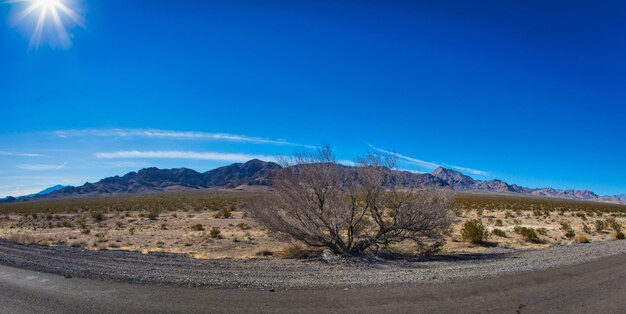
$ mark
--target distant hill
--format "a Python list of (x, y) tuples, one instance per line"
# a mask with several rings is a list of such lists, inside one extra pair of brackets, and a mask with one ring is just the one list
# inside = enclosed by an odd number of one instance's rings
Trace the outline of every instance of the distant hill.
[[(93, 183), (86, 183), (81, 186), (55, 186), (34, 195), (18, 198), (6, 198), (0, 202), (9, 202), (42, 199), (97, 195), (130, 194), (212, 188), (223, 188), (232, 189), (240, 186), (263, 185), (270, 185), (272, 176), (283, 168), (279, 164), (254, 159), (244, 163), (237, 163), (215, 169), (202, 173), (186, 168), (165, 169), (147, 168), (120, 176), (109, 177)], [(440, 167), (429, 173), (422, 174), (405, 171), (396, 171), (388, 170), (387, 179), (387, 185), (393, 186), (401, 182), (406, 186), (425, 188), (440, 188), (461, 191), (487, 192), (521, 194), (571, 199), (592, 200), (610, 202), (626, 202), (624, 195), (618, 196), (607, 196), (601, 197), (589, 190), (563, 190), (551, 188), (529, 188), (507, 183), (498, 179), (486, 180), (478, 180), (457, 171)], [(339, 166), (338, 171), (352, 171), (353, 167)]]
[(23, 198), (31, 198), (37, 196), (41, 196), (49, 194), (53, 192), (69, 186), (65, 185), (55, 185), (53, 186), (45, 189), (37, 193), (20, 196), (12, 196), (6, 197), (2, 200), (9, 201), (14, 201)]

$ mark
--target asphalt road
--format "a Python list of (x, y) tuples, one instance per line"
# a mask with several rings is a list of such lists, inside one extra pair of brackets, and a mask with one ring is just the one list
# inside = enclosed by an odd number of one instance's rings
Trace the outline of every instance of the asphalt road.
[(294, 290), (283, 291), (193, 288), (132, 284), (65, 277), (4, 266), (0, 266), (0, 313), (129, 313), (174, 312), (183, 313), (258, 312), (352, 312), (477, 313), (626, 313), (626, 253), (586, 263), (549, 270), (531, 272), (486, 279), (460, 281), (451, 283), (420, 285), (400, 285), (363, 288), (351, 290), (336, 289)]

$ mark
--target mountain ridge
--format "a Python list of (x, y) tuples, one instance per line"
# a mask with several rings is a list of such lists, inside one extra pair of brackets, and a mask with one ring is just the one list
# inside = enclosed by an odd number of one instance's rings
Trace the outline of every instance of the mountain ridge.
[[(42, 195), (38, 194), (18, 198), (8, 197), (0, 202), (8, 202), (71, 197), (122, 194), (136, 194), (165, 191), (176, 191), (211, 188), (221, 188), (232, 189), (240, 186), (263, 185), (271, 185), (271, 177), (283, 168), (276, 163), (253, 159), (244, 163), (236, 163), (210, 170), (203, 173), (187, 168), (159, 169), (155, 167), (145, 168), (119, 176), (108, 177), (93, 183), (88, 182), (80, 186), (65, 186)], [(464, 191), (508, 193), (561, 198), (623, 203), (625, 199), (624, 195), (608, 196), (600, 196), (589, 190), (557, 189), (548, 187), (542, 188), (530, 188), (508, 183), (498, 179), (484, 180), (478, 180), (460, 172), (442, 167), (438, 167), (430, 173), (416, 173), (405, 171), (389, 170), (389, 186), (402, 182), (406, 186), (425, 188), (439, 188)], [(354, 169), (343, 165), (342, 169)]]

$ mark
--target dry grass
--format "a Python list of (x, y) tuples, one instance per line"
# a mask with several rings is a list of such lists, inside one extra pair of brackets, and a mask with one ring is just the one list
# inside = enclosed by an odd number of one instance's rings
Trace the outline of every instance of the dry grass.
[[(252, 195), (244, 193), (203, 192), (199, 193), (170, 193), (136, 197), (119, 197), (10, 204), (0, 205), (0, 237), (24, 244), (64, 245), (92, 250), (100, 249), (182, 253), (199, 258), (258, 258), (257, 253), (267, 251), (273, 254), (261, 253), (263, 258), (297, 258), (318, 256), (320, 252), (286, 242), (259, 226), (255, 220), (246, 216), (238, 205)], [(588, 240), (592, 242), (621, 239), (626, 218), (623, 211), (614, 206), (594, 203), (592, 208), (580, 215), (580, 210), (567, 210), (557, 202), (549, 199), (548, 204), (558, 204), (557, 208), (552, 209), (540, 208), (525, 198), (520, 207), (518, 198), (487, 196), (480, 203), (486, 206), (477, 210), (475, 205), (464, 208), (447, 240), (444, 251), (481, 251), (483, 247), (468, 244), (462, 240), (461, 230), (465, 222), (472, 219), (479, 219), (486, 230), (492, 235), (489, 239), (494, 245), (518, 248), (538, 248), (556, 244), (566, 244)], [(515, 232), (515, 228), (533, 228), (541, 241), (536, 243)], [(169, 200), (163, 205), (159, 205), (158, 215), (151, 220), (152, 206), (165, 199)], [(476, 195), (464, 200), (457, 199), (457, 204), (476, 200)], [(228, 219), (223, 215), (213, 216), (225, 209), (229, 210)], [(220, 233), (213, 237), (211, 231), (215, 227)], [(213, 195), (217, 200), (209, 200)], [(512, 200), (514, 205), (506, 203)], [(192, 227), (199, 225), (203, 228)]]

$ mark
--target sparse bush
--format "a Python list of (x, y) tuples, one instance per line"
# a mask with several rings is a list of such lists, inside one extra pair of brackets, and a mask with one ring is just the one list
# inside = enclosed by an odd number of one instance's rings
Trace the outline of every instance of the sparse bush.
[(242, 223), (237, 224), (237, 227), (242, 230), (246, 230), (250, 229), (250, 226), (245, 223), (242, 222)]
[(284, 249), (276, 253), (276, 257), (277, 256), (281, 258), (292, 259), (302, 259), (318, 257), (320, 254), (320, 250), (311, 250), (304, 247), (300, 245), (295, 244), (291, 244)]
[(167, 223), (162, 223), (160, 227), (161, 227), (161, 230), (165, 230), (169, 229), (167, 227)]
[(129, 231), (130, 235), (134, 235), (136, 230), (136, 229), (135, 227), (131, 227), (130, 229), (129, 227)]
[(267, 256), (272, 256), (275, 254), (271, 251), (267, 250), (263, 250), (258, 252), (254, 255), (258, 256), (269, 257)]
[(104, 213), (100, 211), (93, 211), (92, 213), (91, 211), (91, 216), (94, 220), (99, 221), (105, 220), (104, 219)]
[(66, 244), (70, 247), (78, 248), (76, 247), (82, 247), (86, 246), (87, 243), (85, 241), (79, 240), (73, 239), (75, 240), (71, 240)]
[(195, 231), (203, 231), (205, 230), (202, 224), (195, 224), (191, 226), (191, 229)]
[(495, 225), (499, 227), (503, 226), (503, 222), (502, 219), (496, 219), (495, 224)]
[(622, 225), (613, 217), (607, 219), (607, 223), (614, 231), (619, 233), (620, 232), (622, 231)]
[[(371, 154), (361, 159), (358, 166), (348, 170), (338, 164), (331, 150), (327, 145), (314, 152), (303, 152), (298, 154), (288, 162), (283, 163), (286, 167), (273, 178), (275, 193), (263, 195), (248, 203), (248, 211), (264, 226), (282, 236), (286, 236), (312, 247), (326, 247), (335, 253), (349, 255), (367, 253), (377, 253), (389, 251), (393, 245), (405, 241), (412, 241), (420, 247), (430, 246), (437, 247), (442, 246), (445, 240), (444, 233), (452, 224), (454, 212), (450, 195), (444, 191), (432, 191), (405, 189), (404, 177), (395, 175), (390, 169), (394, 167), (396, 160)], [(386, 185), (387, 180), (394, 180), (395, 184), (391, 186)]]
[(482, 244), (487, 240), (488, 236), (488, 232), (487, 230), (480, 220), (476, 219), (472, 219), (465, 222), (461, 230), (461, 235), (463, 240), (476, 244)]
[(548, 229), (544, 227), (543, 227), (536, 229), (536, 231), (539, 235), (546, 236), (548, 233)]
[(212, 227), (210, 230), (209, 234), (211, 238), (216, 238), (220, 237), (221, 232), (219, 228), (217, 227)]
[(607, 229), (607, 225), (605, 221), (601, 220), (596, 220), (595, 225), (596, 230), (597, 232), (601, 232), (606, 229)]
[(33, 244), (38, 243), (38, 239), (34, 236), (30, 234), (20, 233), (14, 233), (16, 234), (11, 234), (7, 239), (10, 241), (22, 244)]
[(524, 239), (528, 242), (538, 243), (539, 241), (540, 243), (539, 238), (534, 228), (522, 227), (516, 227), (515, 230), (517, 233), (524, 237)]
[(158, 209), (151, 209), (147, 216), (148, 219), (151, 220), (156, 220), (159, 216), (160, 214), (160, 210)]
[(232, 213), (230, 209), (222, 209), (218, 212), (212, 216), (215, 218), (219, 218), (228, 219), (232, 217)]
[(586, 224), (583, 224), (583, 230), (585, 233), (590, 234), (592, 233), (592, 229)]
[(589, 238), (583, 235), (577, 235), (574, 240), (577, 243), (589, 243), (592, 241)]
[(506, 233), (502, 229), (496, 228), (492, 230), (492, 234), (499, 237), (506, 237)]
[(625, 234), (622, 232), (616, 232), (615, 237), (617, 240), (621, 240), (625, 239)]
[(575, 237), (575, 233), (573, 229), (569, 223), (567, 222), (561, 222), (561, 228), (565, 233), (565, 237), (569, 239), (571, 239)]

